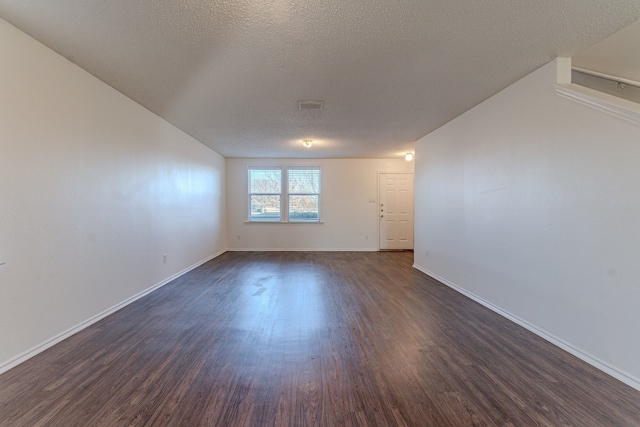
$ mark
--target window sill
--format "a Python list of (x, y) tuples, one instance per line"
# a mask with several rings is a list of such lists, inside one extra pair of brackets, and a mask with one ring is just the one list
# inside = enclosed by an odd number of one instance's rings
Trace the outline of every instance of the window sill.
[(324, 225), (324, 221), (307, 221), (309, 222), (301, 221), (244, 221), (245, 224), (267, 224), (290, 225)]

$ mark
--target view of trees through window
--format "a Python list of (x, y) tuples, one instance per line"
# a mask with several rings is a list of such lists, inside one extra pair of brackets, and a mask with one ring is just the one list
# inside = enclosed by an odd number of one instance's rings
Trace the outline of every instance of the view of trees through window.
[(283, 177), (283, 170), (279, 168), (251, 168), (249, 172), (250, 221), (283, 221), (282, 209), (283, 202), (287, 205), (287, 221), (319, 221), (320, 172), (319, 168), (288, 168)]
[(289, 205), (288, 213), (290, 221), (319, 221), (319, 215), (320, 171), (317, 169), (288, 169)]
[(282, 180), (282, 169), (250, 169), (249, 174), (250, 210), (250, 220), (265, 221), (281, 221), (281, 202)]

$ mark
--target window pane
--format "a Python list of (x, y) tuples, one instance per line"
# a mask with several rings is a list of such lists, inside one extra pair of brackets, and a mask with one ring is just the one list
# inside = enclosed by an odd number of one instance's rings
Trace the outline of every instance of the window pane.
[(280, 194), (281, 192), (282, 171), (278, 169), (272, 169), (258, 170), (251, 169), (249, 174), (250, 188), (250, 193), (265, 193)]
[(309, 196), (299, 196), (291, 195), (289, 198), (289, 221), (319, 221), (318, 208), (318, 201), (319, 197), (317, 195)]
[(250, 220), (263, 221), (281, 221), (280, 202), (280, 195), (251, 195), (250, 200), (251, 205), (250, 216)]
[(302, 169), (296, 170), (290, 169), (288, 172), (288, 185), (290, 194), (301, 193), (320, 193), (320, 170)]

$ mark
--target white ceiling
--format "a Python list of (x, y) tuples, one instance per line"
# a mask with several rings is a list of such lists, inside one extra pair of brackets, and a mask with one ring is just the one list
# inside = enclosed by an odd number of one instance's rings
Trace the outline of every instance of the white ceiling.
[[(414, 142), (557, 56), (571, 56), (640, 19), (640, 3), (636, 0), (158, 0), (0, 0), (0, 16), (226, 157), (294, 157), (393, 158), (413, 150)], [(324, 100), (323, 111), (298, 111), (298, 100)], [(304, 149), (300, 143), (306, 137), (317, 141), (312, 149)]]

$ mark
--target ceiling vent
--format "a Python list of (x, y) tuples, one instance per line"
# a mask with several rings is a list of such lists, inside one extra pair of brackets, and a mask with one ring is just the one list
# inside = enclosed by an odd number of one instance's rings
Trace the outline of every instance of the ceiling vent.
[(299, 110), (321, 110), (323, 107), (323, 101), (300, 101), (298, 102), (299, 108)]

